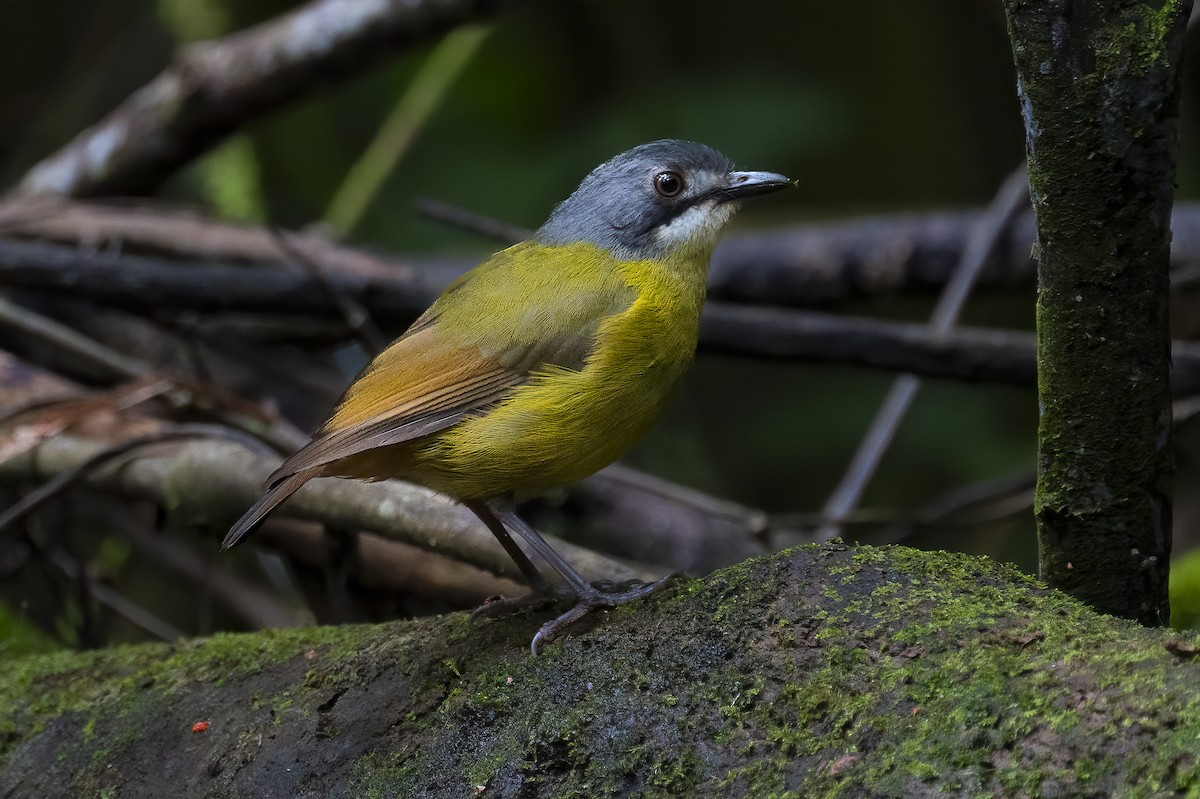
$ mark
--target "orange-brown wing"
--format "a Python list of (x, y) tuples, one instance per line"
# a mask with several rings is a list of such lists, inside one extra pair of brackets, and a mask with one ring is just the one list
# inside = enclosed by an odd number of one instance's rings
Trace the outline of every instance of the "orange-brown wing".
[(484, 356), (474, 347), (450, 346), (441, 342), (435, 326), (418, 328), (396, 341), (372, 361), (346, 391), (328, 422), (315, 434), (313, 441), (284, 462), (268, 480), (269, 484), (367, 450), (408, 441), (447, 428), (466, 415), (494, 403), (528, 378), (528, 371)]

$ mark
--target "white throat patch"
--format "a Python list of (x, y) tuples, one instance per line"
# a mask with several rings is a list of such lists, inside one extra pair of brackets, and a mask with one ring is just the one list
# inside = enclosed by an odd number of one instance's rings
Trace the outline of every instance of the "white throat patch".
[(654, 235), (655, 244), (664, 251), (695, 247), (710, 248), (714, 247), (726, 225), (739, 205), (735, 202), (723, 202), (719, 203), (709, 200), (693, 206), (666, 224), (656, 229)]

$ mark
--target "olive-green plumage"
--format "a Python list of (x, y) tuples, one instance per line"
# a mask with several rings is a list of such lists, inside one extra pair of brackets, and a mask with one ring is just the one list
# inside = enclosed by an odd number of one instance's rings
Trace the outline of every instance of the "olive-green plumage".
[[(736, 172), (717, 150), (686, 142), (663, 141), (637, 147), (596, 168), (531, 239), (496, 254), (452, 284), (413, 325), (365, 368), (313, 439), (270, 477), (270, 490), (235, 525), (224, 542), (229, 547), (253, 530), (266, 514), (310, 478), (329, 475), (374, 479), (401, 477), (471, 503), (478, 514), (487, 500), (536, 492), (584, 477), (618, 458), (647, 430), (693, 358), (710, 254), (739, 199), (784, 187), (788, 179), (772, 173)], [(526, 540), (537, 533), (518, 531)]]

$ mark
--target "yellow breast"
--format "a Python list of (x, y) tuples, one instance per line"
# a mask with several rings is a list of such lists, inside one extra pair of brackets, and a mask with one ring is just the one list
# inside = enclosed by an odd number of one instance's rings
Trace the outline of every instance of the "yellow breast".
[(533, 378), (492, 409), (417, 443), (403, 476), (458, 498), (483, 498), (511, 493), (531, 493), (580, 479), (617, 459), (636, 442), (661, 412), (670, 393), (693, 359), (704, 286), (707, 252), (701, 260), (613, 262), (616, 270), (637, 294), (628, 308), (604, 319), (596, 330), (594, 347), (579, 371), (550, 366), (535, 370)]

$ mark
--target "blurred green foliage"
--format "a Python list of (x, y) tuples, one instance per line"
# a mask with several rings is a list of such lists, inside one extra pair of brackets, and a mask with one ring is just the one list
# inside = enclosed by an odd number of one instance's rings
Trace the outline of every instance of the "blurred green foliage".
[(1195, 549), (1173, 561), (1170, 576), (1171, 627), (1181, 630), (1200, 630), (1200, 549)]
[(0, 661), (7, 657), (46, 653), (63, 648), (64, 643), (47, 636), (33, 623), (24, 617), (22, 613), (5, 602), (0, 601)]

